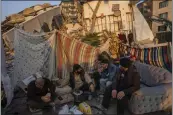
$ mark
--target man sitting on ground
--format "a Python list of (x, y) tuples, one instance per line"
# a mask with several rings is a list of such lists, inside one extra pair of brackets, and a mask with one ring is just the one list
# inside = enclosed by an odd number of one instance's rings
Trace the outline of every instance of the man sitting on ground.
[(98, 71), (100, 75), (100, 91), (103, 92), (104, 92), (105, 88), (112, 84), (112, 82), (114, 78), (117, 71), (117, 67), (113, 64), (109, 62), (110, 61), (106, 59), (102, 59), (101, 62), (101, 66), (98, 70)]
[(117, 114), (120, 115), (124, 115), (124, 110), (127, 109), (128, 105), (128, 101), (133, 93), (139, 89), (140, 87), (140, 77), (136, 69), (136, 68), (130, 60), (129, 58), (124, 58), (120, 59), (120, 69), (116, 76), (117, 79), (113, 82), (111, 86), (107, 87), (106, 91), (105, 89), (104, 97), (102, 103), (102, 107), (108, 109), (111, 98), (112, 97), (117, 99)]
[(70, 84), (70, 87), (74, 90), (82, 90), (83, 92), (86, 91), (91, 91), (93, 93), (95, 92), (95, 88), (93, 83), (89, 75), (85, 73), (84, 69), (78, 64), (75, 64), (73, 67), (73, 72), (70, 73), (70, 82), (69, 80)]
[(56, 97), (55, 90), (55, 86), (50, 82), (51, 81), (45, 78), (37, 78), (36, 80), (31, 82), (32, 83), (29, 83), (27, 90), (27, 96), (28, 100), (27, 98), (29, 109), (30, 107), (31, 112), (38, 109), (48, 109), (52, 107), (51, 105), (51, 101), (52, 103), (55, 99)]

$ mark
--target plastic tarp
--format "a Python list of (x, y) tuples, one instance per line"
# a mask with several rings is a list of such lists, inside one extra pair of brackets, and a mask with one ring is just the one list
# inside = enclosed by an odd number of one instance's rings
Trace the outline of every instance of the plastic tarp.
[(13, 88), (11, 84), (12, 84), (11, 80), (7, 74), (6, 66), (5, 59), (4, 45), (3, 44), (1, 40), (1, 78), (5, 92), (7, 100), (7, 104), (6, 107), (10, 104), (13, 98)]
[(147, 43), (151, 43), (152, 40), (153, 42), (154, 37), (152, 32), (148, 24), (143, 16), (139, 10), (136, 6), (133, 6), (134, 16), (135, 17), (134, 26), (136, 33), (136, 42), (143, 44)]

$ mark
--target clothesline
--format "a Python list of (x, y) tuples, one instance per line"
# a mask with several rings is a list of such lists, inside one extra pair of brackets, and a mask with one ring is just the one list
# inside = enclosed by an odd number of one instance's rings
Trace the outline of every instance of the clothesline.
[(148, 46), (144, 46), (143, 48), (149, 48), (160, 47), (169, 45), (169, 43), (162, 43), (160, 44), (152, 44)]
[(168, 46), (170, 42), (167, 43), (155, 44), (153, 44), (149, 46), (145, 46), (141, 47), (142, 46), (138, 45), (140, 47), (132, 47), (126, 44), (122, 43), (119, 43), (130, 48), (136, 48), (140, 49), (149, 48), (159, 47)]

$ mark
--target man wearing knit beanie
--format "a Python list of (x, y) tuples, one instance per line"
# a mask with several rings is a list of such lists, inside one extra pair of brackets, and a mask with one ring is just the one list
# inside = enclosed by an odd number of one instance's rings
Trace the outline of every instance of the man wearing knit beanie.
[(111, 98), (112, 97), (116, 99), (117, 99), (117, 115), (124, 115), (124, 110), (128, 108), (128, 101), (133, 93), (139, 89), (140, 87), (140, 77), (137, 71), (135, 66), (133, 65), (132, 61), (128, 58), (121, 58), (120, 61), (120, 65), (118, 74), (114, 77), (116, 77), (116, 79), (112, 84), (111, 86), (107, 87), (106, 91), (105, 89), (104, 97), (102, 102), (102, 106), (107, 109), (109, 106), (109, 105)]
[(132, 62), (129, 58), (124, 58), (126, 57), (120, 59), (120, 68), (119, 66), (120, 70), (125, 71), (127, 71), (130, 66), (131, 66)]

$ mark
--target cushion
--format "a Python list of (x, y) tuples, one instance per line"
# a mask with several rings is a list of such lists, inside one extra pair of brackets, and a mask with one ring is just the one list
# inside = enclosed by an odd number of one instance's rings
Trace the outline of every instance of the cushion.
[(158, 111), (165, 110), (172, 106), (172, 83), (168, 83), (170, 84), (164, 84), (159, 86), (151, 87), (144, 87), (134, 93), (133, 94), (130, 100), (129, 105), (129, 109), (130, 109), (132, 113), (138, 114), (142, 114), (147, 113)]
[(141, 78), (141, 82), (142, 82), (147, 85), (150, 86), (155, 86), (160, 85), (166, 83), (171, 83), (172, 81), (172, 74), (167, 70), (163, 68), (158, 67), (151, 65), (146, 64), (139, 62), (135, 62), (134, 65), (136, 66), (137, 70), (139, 73)]
[(61, 88), (57, 87), (56, 86), (55, 92), (58, 94), (56, 95), (61, 95), (59, 96), (67, 94), (72, 92), (72, 88), (69, 86), (67, 85)]

